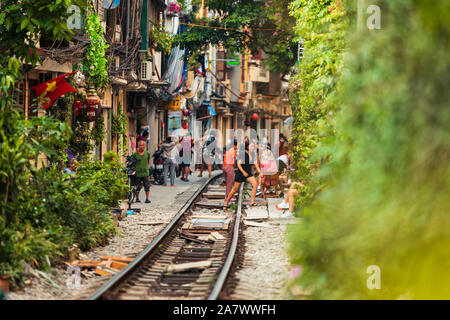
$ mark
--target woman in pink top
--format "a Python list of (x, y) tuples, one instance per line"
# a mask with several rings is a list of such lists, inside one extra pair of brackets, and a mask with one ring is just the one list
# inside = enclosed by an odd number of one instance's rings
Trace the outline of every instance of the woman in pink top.
[(228, 194), (231, 190), (233, 186), (235, 173), (234, 175), (234, 166), (236, 158), (237, 141), (235, 140), (233, 145), (229, 145), (227, 150), (224, 156), (223, 170), (223, 174), (225, 179), (226, 185), (226, 197)]

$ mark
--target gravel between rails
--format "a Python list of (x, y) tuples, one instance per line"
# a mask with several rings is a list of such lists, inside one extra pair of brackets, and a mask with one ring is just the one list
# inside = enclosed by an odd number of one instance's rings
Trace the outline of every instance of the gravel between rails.
[[(110, 239), (108, 244), (103, 247), (96, 248), (91, 251), (80, 254), (79, 260), (98, 260), (103, 256), (113, 256), (136, 257), (164, 228), (176, 214), (191, 197), (203, 184), (205, 180), (201, 180), (193, 183), (191, 188), (175, 196), (173, 201), (170, 205), (158, 206), (154, 200), (152, 204), (132, 204), (137, 207), (143, 208), (141, 212), (128, 216), (119, 223), (119, 234)], [(20, 289), (7, 295), (7, 299), (12, 300), (60, 300), (83, 299), (87, 298), (111, 278), (113, 276), (97, 276), (87, 279), (82, 275), (80, 289), (71, 289), (65, 284), (69, 276), (66, 265), (56, 266), (44, 273), (53, 281), (53, 284), (42, 276), (35, 272), (26, 274), (25, 280), (31, 281), (31, 284), (25, 285), (23, 289)], [(154, 222), (162, 222), (162, 224), (154, 225), (143, 225), (141, 224), (149, 221)]]
[(288, 281), (290, 262), (287, 252), (287, 234), (286, 230), (287, 226), (286, 221), (282, 220), (270, 220), (265, 222), (266, 227), (243, 226), (243, 235), (245, 239), (245, 255), (234, 277), (238, 280), (237, 285), (229, 297), (233, 300), (287, 300), (291, 298), (290, 295), (286, 289)]
[(290, 299), (285, 289), (288, 277), (289, 267), (290, 263), (286, 251), (287, 244), (285, 239), (286, 233), (286, 225), (281, 224), (277, 225), (271, 224), (271, 227), (255, 227), (251, 226), (244, 228), (243, 232), (245, 237), (245, 256), (242, 267), (238, 270), (235, 276), (239, 281), (234, 291), (231, 295), (232, 300), (279, 300)]

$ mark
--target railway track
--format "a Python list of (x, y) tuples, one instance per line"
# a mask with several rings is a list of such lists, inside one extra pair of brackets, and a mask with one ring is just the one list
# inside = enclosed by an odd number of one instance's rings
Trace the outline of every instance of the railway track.
[(217, 299), (224, 287), (235, 257), (239, 234), (243, 200), (243, 184), (240, 190), (237, 202), (237, 208), (235, 214), (228, 214), (222, 210), (224, 189), (218, 185), (217, 178), (221, 175), (216, 175), (202, 186), (180, 210), (174, 218), (158, 236), (125, 268), (106, 283), (87, 299), (92, 300), (158, 300), (181, 299), (196, 300)]

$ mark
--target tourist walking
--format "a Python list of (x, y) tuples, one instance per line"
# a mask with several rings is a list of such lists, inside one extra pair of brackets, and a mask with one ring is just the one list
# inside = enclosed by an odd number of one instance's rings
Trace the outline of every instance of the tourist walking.
[(188, 177), (191, 170), (190, 167), (192, 158), (194, 143), (190, 133), (188, 133), (183, 137), (181, 138), (179, 155), (181, 159), (180, 164), (181, 172), (181, 176), (182, 174), (181, 180), (187, 182), (189, 181)]
[(232, 189), (234, 181), (235, 175), (235, 166), (236, 158), (237, 142), (238, 141), (234, 140), (234, 143), (230, 143), (227, 147), (227, 151), (224, 153), (223, 174), (225, 180), (226, 186), (226, 191), (225, 198), (228, 194)]
[(163, 168), (164, 182), (164, 186), (167, 186), (168, 173), (170, 169), (170, 178), (171, 186), (175, 188), (175, 178), (176, 174), (175, 173), (176, 159), (177, 147), (176, 149), (177, 142), (173, 136), (167, 136), (165, 143), (161, 142), (159, 145), (163, 152), (162, 154), (164, 161)]
[(227, 208), (230, 200), (234, 195), (234, 194), (238, 192), (240, 187), (243, 182), (249, 182), (252, 186), (251, 197), (249, 206), (255, 206), (255, 198), (258, 184), (256, 178), (252, 174), (252, 168), (254, 165), (257, 172), (260, 172), (259, 166), (257, 169), (256, 156), (256, 145), (253, 141), (251, 142), (245, 142), (245, 152), (240, 152), (237, 156), (237, 166), (238, 170), (236, 171), (234, 181), (234, 185), (232, 189), (226, 197), (224, 204), (224, 211)]

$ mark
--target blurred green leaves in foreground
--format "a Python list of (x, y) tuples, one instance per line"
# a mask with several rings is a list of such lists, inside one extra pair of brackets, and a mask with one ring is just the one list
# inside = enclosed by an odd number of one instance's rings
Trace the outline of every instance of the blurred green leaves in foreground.
[[(318, 158), (328, 154), (328, 160), (313, 179), (325, 182), (326, 186), (307, 207), (301, 209), (302, 222), (290, 229), (290, 253), (296, 271), (290, 281), (290, 290), (295, 298), (303, 298), (305, 293), (312, 299), (450, 299), (450, 169), (449, 165), (450, 145), (449, 71), (450, 1), (403, 0), (389, 1), (370, 1), (381, 8), (381, 30), (368, 30), (364, 21), (361, 31), (356, 29), (356, 1), (347, 1), (344, 6), (354, 23), (348, 29), (346, 53), (342, 78), (335, 99), (338, 109), (335, 120), (336, 135), (319, 143), (314, 153)], [(371, 275), (366, 272), (370, 265), (380, 266), (381, 289), (369, 290), (367, 280)]]

